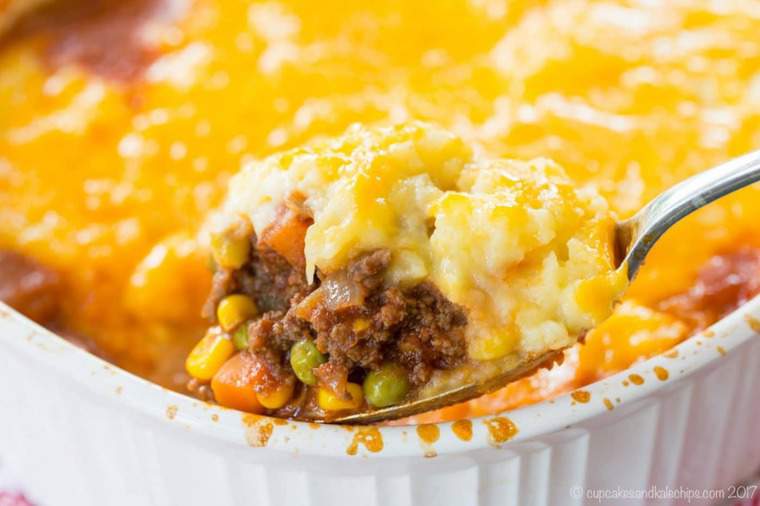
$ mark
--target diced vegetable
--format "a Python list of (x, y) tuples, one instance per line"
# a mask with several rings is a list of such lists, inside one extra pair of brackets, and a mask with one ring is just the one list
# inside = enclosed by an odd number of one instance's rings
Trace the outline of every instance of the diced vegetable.
[(250, 355), (243, 353), (238, 353), (229, 359), (214, 376), (211, 382), (211, 387), (217, 402), (223, 406), (248, 412), (260, 413), (263, 409), (257, 398), (254, 387), (257, 380), (255, 363), (251, 361)]
[(407, 373), (401, 366), (394, 364), (385, 364), (378, 370), (369, 372), (364, 380), (363, 387), (364, 396), (369, 404), (375, 407), (385, 407), (400, 403), (409, 391), (409, 383)]
[(295, 374), (300, 381), (308, 385), (316, 385), (317, 380), (312, 370), (327, 361), (327, 359), (324, 354), (320, 353), (316, 346), (312, 340), (303, 340), (292, 346), (290, 353), (290, 364)]
[(235, 347), (228, 337), (217, 326), (208, 331), (206, 335), (199, 341), (187, 357), (185, 365), (187, 372), (194, 378), (204, 381), (210, 380), (235, 351)]
[(217, 309), (217, 318), (221, 327), (226, 331), (230, 332), (243, 322), (257, 315), (257, 309), (256, 305), (252, 299), (246, 295), (240, 294), (234, 294), (226, 297), (219, 302)]
[(235, 346), (239, 350), (243, 350), (248, 348), (249, 335), (248, 332), (248, 326), (247, 322), (239, 325), (232, 335), (232, 341)]
[(312, 219), (304, 214), (288, 207), (284, 206), (279, 209), (274, 222), (262, 232), (260, 239), (261, 243), (268, 246), (287, 260), (292, 266), (301, 268), (305, 265), (304, 248), (306, 231), (312, 223)]
[(326, 277), (318, 290), (325, 293), (323, 303), (329, 309), (333, 311), (345, 310), (363, 305), (367, 291), (356, 281), (348, 276), (346, 272), (341, 270)]
[(351, 399), (344, 399), (337, 396), (329, 390), (324, 388), (319, 388), (317, 396), (317, 400), (320, 407), (326, 411), (337, 411), (358, 409), (362, 404), (364, 399), (361, 385), (353, 383), (348, 383), (346, 390)]
[(268, 409), (277, 409), (285, 405), (292, 397), (294, 389), (294, 382), (290, 381), (282, 384), (273, 391), (264, 393), (261, 392), (257, 393), (257, 399), (261, 405)]
[(211, 240), (211, 249), (214, 260), (220, 266), (225, 268), (234, 269), (240, 268), (248, 259), (251, 247), (249, 237), (241, 233), (237, 234), (233, 231), (229, 231), (213, 236)]

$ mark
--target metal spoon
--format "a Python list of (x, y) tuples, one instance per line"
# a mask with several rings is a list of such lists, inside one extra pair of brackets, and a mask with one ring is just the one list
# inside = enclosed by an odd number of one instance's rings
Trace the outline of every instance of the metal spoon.
[[(649, 252), (658, 239), (674, 224), (686, 216), (717, 199), (760, 180), (760, 149), (737, 158), (685, 180), (657, 196), (632, 217), (616, 224), (614, 243), (617, 269), (625, 269), (629, 281), (635, 277)], [(516, 365), (512, 364), (506, 369), (484, 382), (465, 384), (452, 390), (428, 397), (373, 411), (346, 415), (330, 421), (336, 423), (367, 424), (406, 417), (468, 400), (498, 389), (509, 383), (558, 358), (563, 350), (557, 350), (529, 358)]]

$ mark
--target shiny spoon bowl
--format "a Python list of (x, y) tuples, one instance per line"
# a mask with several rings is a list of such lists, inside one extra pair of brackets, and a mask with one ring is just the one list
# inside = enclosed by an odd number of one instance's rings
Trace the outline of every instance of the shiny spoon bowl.
[[(717, 199), (743, 188), (760, 180), (760, 150), (739, 157), (687, 179), (660, 194), (630, 218), (616, 224), (614, 238), (616, 269), (623, 269), (628, 280), (633, 280), (657, 240), (672, 226), (685, 217)], [(454, 389), (431, 396), (372, 411), (345, 415), (331, 420), (332, 423), (366, 424), (398, 419), (460, 403), (496, 390), (515, 380), (528, 375), (539, 368), (550, 365), (560, 358), (564, 350), (553, 350), (548, 352), (527, 358), (518, 363), (506, 362), (497, 374), (485, 381), (464, 384)]]

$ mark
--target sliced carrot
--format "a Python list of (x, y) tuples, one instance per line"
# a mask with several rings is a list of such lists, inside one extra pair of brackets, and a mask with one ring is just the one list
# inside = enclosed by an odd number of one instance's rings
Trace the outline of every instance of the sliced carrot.
[(257, 383), (261, 369), (256, 359), (247, 353), (243, 352), (235, 355), (228, 360), (215, 375), (210, 384), (216, 400), (220, 405), (231, 408), (253, 413), (261, 413), (264, 409), (259, 402), (253, 387)]

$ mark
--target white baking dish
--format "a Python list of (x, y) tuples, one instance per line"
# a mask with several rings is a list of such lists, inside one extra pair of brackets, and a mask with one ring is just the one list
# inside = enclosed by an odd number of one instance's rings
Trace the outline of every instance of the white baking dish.
[[(590, 395), (569, 395), (493, 417), (472, 420), (472, 439), (466, 442), (454, 434), (450, 423), (437, 424), (440, 439), (430, 444), (421, 439), (416, 427), (387, 427), (371, 430), (286, 422), (244, 416), (158, 387), (91, 356), (0, 304), (0, 453), (22, 479), (31, 497), (43, 505), (178, 505), (333, 505), (566, 505), (598, 502), (593, 498), (599, 489), (609, 494), (643, 491), (657, 485), (660, 495), (668, 493), (665, 487), (689, 491), (724, 488), (752, 474), (760, 463), (760, 298), (755, 299), (707, 331), (679, 345), (674, 353), (655, 358), (584, 389)], [(494, 441), (488, 425), (507, 427), (511, 420), (519, 432), (508, 442)], [(642, 499), (625, 501), (629, 504), (672, 502)], [(360, 441), (353, 456), (347, 451), (356, 440)], [(695, 498), (691, 504), (715, 502)], [(426, 428), (426, 441), (436, 428)]]

